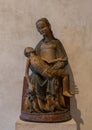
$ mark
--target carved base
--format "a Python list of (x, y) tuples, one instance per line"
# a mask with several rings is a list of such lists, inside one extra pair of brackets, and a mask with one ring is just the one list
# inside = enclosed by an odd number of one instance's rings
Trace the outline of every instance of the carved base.
[(40, 122), (43, 123), (41, 122), (46, 123), (52, 123), (59, 122), (63, 122), (67, 121), (71, 119), (70, 111), (66, 110), (64, 110), (60, 112), (46, 113), (36, 113), (22, 112), (21, 116), (20, 117), (21, 120), (33, 122)]
[(35, 122), (52, 123), (59, 122), (63, 122), (67, 121), (71, 119), (70, 110), (69, 111), (70, 105), (70, 99), (69, 98), (65, 98), (65, 103), (66, 101), (67, 107), (69, 109), (62, 109), (62, 111), (50, 112), (36, 113), (33, 112), (33, 113), (25, 111), (24, 106), (24, 96), (26, 92), (27, 82), (25, 77), (24, 76), (23, 90), (22, 97), (22, 101), (21, 112), (20, 119), (24, 121)]

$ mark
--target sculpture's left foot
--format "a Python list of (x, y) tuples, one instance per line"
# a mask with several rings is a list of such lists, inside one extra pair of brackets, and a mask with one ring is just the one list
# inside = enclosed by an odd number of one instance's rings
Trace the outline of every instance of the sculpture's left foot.
[(63, 95), (67, 97), (71, 97), (75, 94), (70, 93), (72, 92), (65, 91), (64, 90)]

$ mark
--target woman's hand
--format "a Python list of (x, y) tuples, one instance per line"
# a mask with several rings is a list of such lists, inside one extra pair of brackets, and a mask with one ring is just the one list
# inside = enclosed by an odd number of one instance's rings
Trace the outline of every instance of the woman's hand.
[(57, 70), (61, 68), (64, 68), (65, 65), (64, 62), (59, 62), (61, 61), (58, 62), (55, 64), (54, 65), (51, 69), (53, 70), (56, 69)]

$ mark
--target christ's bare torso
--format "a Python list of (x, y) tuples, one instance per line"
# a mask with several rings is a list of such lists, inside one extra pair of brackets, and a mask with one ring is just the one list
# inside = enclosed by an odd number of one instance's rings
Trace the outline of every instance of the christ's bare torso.
[(31, 55), (29, 59), (30, 63), (30, 67), (32, 70), (41, 74), (42, 73), (49, 68), (49, 65), (43, 61), (40, 57), (34, 54), (32, 57)]

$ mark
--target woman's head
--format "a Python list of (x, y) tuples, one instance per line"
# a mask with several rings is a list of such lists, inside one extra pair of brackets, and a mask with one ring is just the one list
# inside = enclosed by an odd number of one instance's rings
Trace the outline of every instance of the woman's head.
[(45, 35), (49, 34), (50, 32), (51, 34), (51, 26), (49, 22), (46, 18), (42, 18), (40, 19), (36, 22), (36, 26), (39, 33), (40, 31), (40, 34)]
[(47, 18), (43, 18), (39, 19), (36, 23), (36, 27), (37, 26), (39, 22), (43, 22), (47, 24), (47, 26), (50, 26), (50, 24)]

